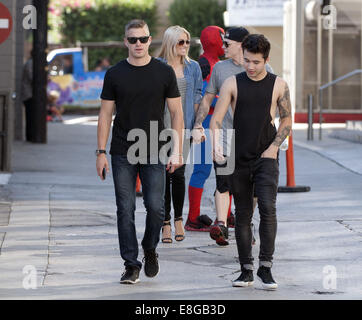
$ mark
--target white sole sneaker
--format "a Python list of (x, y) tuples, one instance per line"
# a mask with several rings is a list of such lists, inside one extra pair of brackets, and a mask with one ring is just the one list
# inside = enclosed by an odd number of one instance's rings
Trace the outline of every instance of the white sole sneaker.
[(123, 284), (135, 284), (139, 282), (141, 280), (137, 279), (135, 281), (131, 280), (124, 280), (122, 281), (121, 279), (120, 283)]
[(268, 284), (264, 283), (260, 277), (258, 276), (257, 276), (261, 284), (262, 288), (262, 289), (267, 290), (268, 290), (272, 291), (277, 289), (278, 287), (277, 283)]
[(254, 283), (254, 281), (247, 282), (241, 281), (232, 281), (232, 286), (235, 287), (245, 287), (252, 286)]

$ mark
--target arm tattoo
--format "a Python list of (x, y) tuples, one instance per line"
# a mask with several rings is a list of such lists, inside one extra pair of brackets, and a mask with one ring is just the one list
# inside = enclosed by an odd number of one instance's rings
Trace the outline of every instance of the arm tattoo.
[(291, 129), (291, 126), (286, 126), (279, 132), (278, 133), (275, 138), (273, 142), (273, 146), (274, 145), (278, 147), (279, 147), (290, 133)]
[(202, 123), (208, 114), (209, 112), (209, 110), (205, 110), (204, 107), (203, 109), (201, 103), (197, 112), (194, 126), (201, 126), (202, 124)]
[[(279, 97), (277, 102), (279, 113), (279, 115), (282, 122), (285, 119), (290, 118), (291, 120), (291, 105), (289, 88), (288, 87), (286, 83), (285, 85), (284, 92), (282, 97)], [(280, 127), (276, 136), (272, 144), (278, 147), (279, 147), (290, 133), (291, 131), (291, 126), (289, 125), (282, 127), (282, 123)]]
[(281, 119), (291, 117), (291, 105), (289, 88), (288, 87), (286, 83), (285, 87), (284, 92), (282, 97), (279, 97), (277, 102), (280, 118)]
[(217, 128), (220, 129), (222, 128), (222, 124), (218, 121), (216, 121)]

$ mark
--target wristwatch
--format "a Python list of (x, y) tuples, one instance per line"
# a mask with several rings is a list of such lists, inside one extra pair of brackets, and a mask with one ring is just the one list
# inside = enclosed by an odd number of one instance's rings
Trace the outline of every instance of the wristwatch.
[(101, 149), (97, 149), (95, 152), (95, 153), (97, 156), (101, 154), (107, 154), (106, 150)]

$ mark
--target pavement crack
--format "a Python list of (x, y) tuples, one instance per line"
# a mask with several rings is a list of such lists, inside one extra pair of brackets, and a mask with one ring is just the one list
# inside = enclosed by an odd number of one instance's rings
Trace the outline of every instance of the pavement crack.
[(352, 232), (358, 234), (356, 235), (362, 236), (362, 233), (353, 229), (352, 226), (342, 220), (336, 220), (336, 222), (340, 224), (346, 228), (348, 230)]
[[(202, 250), (201, 247), (191, 247), (187, 249), (192, 250), (193, 250), (207, 254), (216, 256), (220, 256), (220, 257), (223, 255), (212, 253), (214, 252), (205, 251), (207, 250)], [(206, 246), (209, 247), (211, 246)]]
[(49, 188), (48, 199), (49, 217), (48, 239), (47, 252), (47, 261), (42, 282), (42, 286), (44, 286), (46, 278), (48, 274), (48, 270), (50, 262), (50, 254), (51, 230), (51, 222), (52, 218), (51, 209), (51, 189), (55, 187), (55, 185), (51, 185)]
[(3, 233), (2, 239), (1, 237), (0, 239), (0, 255), (1, 257), (1, 252), (3, 243), (5, 239), (6, 233), (7, 232)]

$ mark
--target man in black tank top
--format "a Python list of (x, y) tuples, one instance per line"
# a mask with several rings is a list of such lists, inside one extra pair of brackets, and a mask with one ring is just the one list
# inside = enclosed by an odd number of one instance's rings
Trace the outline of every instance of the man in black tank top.
[[(231, 177), (231, 191), (233, 195), (236, 209), (236, 219), (235, 232), (241, 271), (239, 278), (233, 281), (233, 286), (240, 287), (245, 287), (253, 284), (252, 231), (250, 227), (252, 219), (254, 191), (257, 198), (260, 217), (259, 233), (260, 237), (259, 267), (257, 274), (262, 283), (264, 289), (274, 290), (278, 287), (272, 276), (271, 271), (277, 227), (276, 210), (276, 200), (279, 172), (278, 155), (279, 147), (291, 131), (292, 122), (290, 97), (287, 82), (273, 74), (266, 71), (265, 64), (269, 61), (270, 43), (263, 35), (249, 35), (243, 42), (245, 72), (229, 78), (223, 84), (210, 124), (210, 128), (213, 132), (213, 154), (215, 161), (223, 161), (222, 149), (218, 144), (218, 133), (230, 103), (234, 112), (234, 120), (233, 124), (234, 132), (235, 149), (231, 158), (235, 160), (235, 169)], [(274, 123), (277, 107), (280, 115), (280, 124), (277, 132)]]

